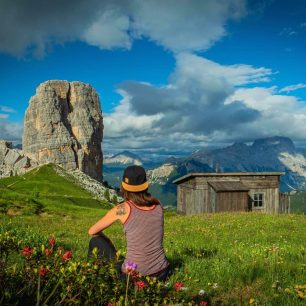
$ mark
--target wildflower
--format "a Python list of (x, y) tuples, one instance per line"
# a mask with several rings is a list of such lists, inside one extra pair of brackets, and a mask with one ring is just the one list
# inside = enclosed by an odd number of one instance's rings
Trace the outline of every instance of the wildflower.
[(181, 288), (185, 285), (181, 282), (176, 282), (175, 285), (175, 289), (177, 292), (181, 290)]
[(205, 290), (201, 289), (199, 292), (200, 297), (201, 296), (205, 294)]
[(116, 306), (116, 303), (108, 303), (108, 306)]
[(218, 284), (216, 283), (215, 282), (212, 286), (213, 289), (217, 289), (218, 288)]
[(51, 250), (47, 248), (47, 250), (46, 248), (44, 252), (47, 257), (49, 257), (52, 253), (52, 251)]
[(65, 262), (66, 261), (72, 258), (72, 251), (67, 251), (63, 254), (62, 258)]
[(255, 303), (255, 299), (253, 298), (252, 297), (249, 301), (250, 306), (251, 305)]
[(207, 306), (208, 304), (208, 302), (206, 301), (201, 301), (199, 305), (200, 306)]
[(128, 274), (129, 274), (137, 269), (137, 264), (133, 262), (129, 261), (125, 264), (125, 269)]
[(56, 242), (55, 238), (51, 237), (49, 240), (49, 243), (52, 248), (54, 246)]
[(142, 289), (146, 286), (145, 283), (146, 282), (141, 281), (137, 281), (136, 284), (138, 288), (138, 289)]
[(39, 275), (42, 277), (44, 277), (48, 274), (49, 270), (47, 268), (43, 267), (42, 266), (39, 270)]
[(26, 247), (24, 247), (21, 252), (23, 256), (24, 255), (26, 257), (30, 257), (32, 253), (32, 249), (28, 246)]

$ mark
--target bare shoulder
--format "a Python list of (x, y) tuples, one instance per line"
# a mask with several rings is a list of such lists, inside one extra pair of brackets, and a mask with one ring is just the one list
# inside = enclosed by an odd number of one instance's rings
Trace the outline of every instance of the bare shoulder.
[(124, 203), (121, 203), (115, 206), (115, 214), (118, 216), (124, 216), (128, 214), (130, 209), (130, 208), (127, 202), (122, 202)]

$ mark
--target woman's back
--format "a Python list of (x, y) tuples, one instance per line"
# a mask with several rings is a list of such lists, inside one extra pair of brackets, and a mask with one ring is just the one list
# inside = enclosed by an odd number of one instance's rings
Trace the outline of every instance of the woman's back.
[(126, 201), (130, 208), (129, 216), (124, 223), (124, 229), (127, 241), (127, 251), (126, 258), (122, 266), (122, 271), (125, 272), (124, 267), (127, 262), (131, 261), (137, 264), (137, 271), (144, 275), (152, 275), (166, 269), (169, 264), (165, 255), (163, 247), (164, 221), (162, 205), (154, 205), (149, 209), (145, 209), (135, 205), (132, 201)]

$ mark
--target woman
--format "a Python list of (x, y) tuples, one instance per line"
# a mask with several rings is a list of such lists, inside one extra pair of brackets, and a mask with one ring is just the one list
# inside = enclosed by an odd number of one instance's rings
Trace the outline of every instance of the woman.
[(146, 276), (155, 276), (160, 280), (164, 280), (170, 275), (170, 266), (164, 252), (163, 245), (164, 226), (163, 209), (159, 201), (148, 193), (148, 189), (149, 185), (146, 176), (145, 170), (140, 166), (130, 166), (125, 169), (121, 185), (121, 191), (125, 201), (111, 209), (107, 214), (89, 229), (88, 233), (93, 236), (98, 235), (92, 238), (89, 245), (89, 256), (92, 252), (93, 248), (98, 248), (99, 255), (110, 259), (115, 256), (116, 251), (111, 241), (101, 232), (117, 220), (122, 222), (127, 241), (127, 250), (126, 257), (121, 267), (121, 272), (126, 274), (127, 272), (125, 268), (128, 262), (134, 262), (137, 266), (137, 271)]

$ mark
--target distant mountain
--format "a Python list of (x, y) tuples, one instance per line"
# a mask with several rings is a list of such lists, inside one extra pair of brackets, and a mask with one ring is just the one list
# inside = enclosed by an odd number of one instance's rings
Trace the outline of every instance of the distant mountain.
[[(250, 172), (281, 171), (285, 173), (281, 178), (281, 191), (302, 190), (306, 190), (306, 158), (302, 150), (297, 150), (294, 144), (290, 138), (276, 136), (271, 138), (257, 139), (250, 145), (243, 143), (238, 143), (222, 148), (202, 149), (195, 151), (187, 158), (170, 158), (166, 160), (165, 164), (155, 169), (151, 169), (151, 173), (155, 173), (152, 183), (158, 183), (163, 190), (172, 193), (176, 193), (176, 187), (172, 182), (174, 179), (192, 172)], [(168, 171), (160, 171), (165, 168)], [(172, 169), (171, 173), (168, 169)]]
[(141, 165), (144, 163), (143, 162), (139, 156), (131, 152), (127, 151), (122, 151), (124, 152), (121, 152), (112, 156), (106, 156), (104, 159), (104, 164), (109, 165), (120, 165), (124, 166), (133, 165)]

